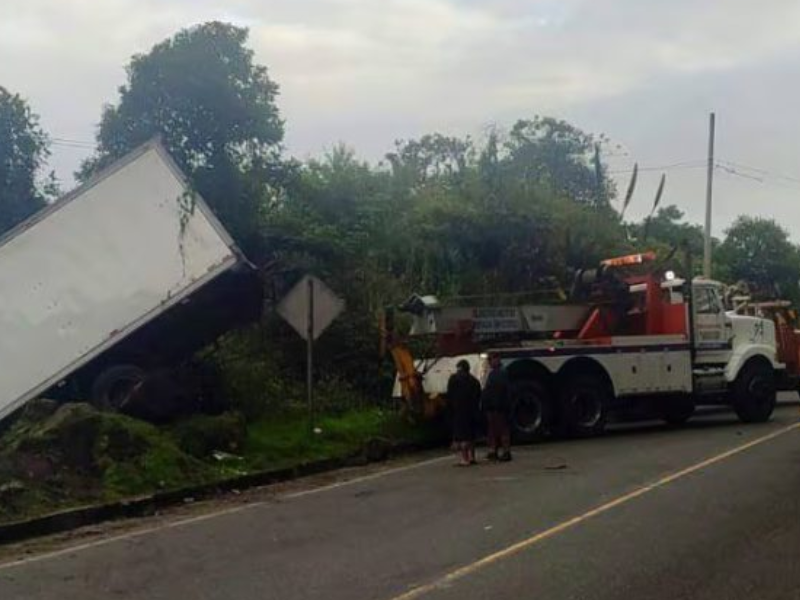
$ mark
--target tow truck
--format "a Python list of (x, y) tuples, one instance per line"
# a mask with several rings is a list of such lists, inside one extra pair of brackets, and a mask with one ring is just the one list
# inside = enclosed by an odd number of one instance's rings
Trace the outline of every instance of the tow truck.
[[(776, 321), (763, 316), (725, 310), (722, 283), (700, 278), (689, 280), (677, 278), (654, 253), (642, 253), (605, 260), (596, 268), (577, 272), (569, 296), (560, 303), (505, 303), (497, 298), (485, 303), (451, 301), (443, 304), (434, 296), (415, 296), (397, 309), (411, 316), (410, 334), (398, 336), (391, 311), (384, 325), (386, 347), (394, 358), (398, 373), (398, 386), (409, 409), (429, 417), (444, 408), (443, 392), (452, 369), (440, 368), (464, 357), (484, 373), (487, 353), (499, 355), (512, 383), (512, 424), (516, 437), (531, 441), (549, 433), (577, 436), (598, 434), (604, 429), (610, 413), (646, 407), (655, 410), (670, 424), (679, 425), (691, 418), (697, 405), (722, 404), (731, 405), (742, 422), (766, 422), (774, 411), (777, 389), (797, 389), (797, 336), (776, 335)], [(408, 341), (421, 336), (436, 339), (436, 357), (415, 361)], [(794, 340), (793, 351), (786, 345)]]

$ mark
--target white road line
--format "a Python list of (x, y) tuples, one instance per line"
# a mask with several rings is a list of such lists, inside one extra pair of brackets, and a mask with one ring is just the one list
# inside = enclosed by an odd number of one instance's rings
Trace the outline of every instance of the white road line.
[[(273, 502), (259, 501), (172, 522), (168, 522), (146, 528), (88, 542), (41, 554), (0, 564), (0, 571), (6, 570), (25, 565), (74, 554), (120, 541), (131, 540), (161, 531), (192, 525), (214, 519), (273, 504)], [(303, 491), (277, 496), (276, 500), (287, 499), (296, 499), (308, 495), (320, 493), (402, 472), (424, 467), (453, 458), (449, 455), (445, 455), (412, 464), (385, 470), (370, 474)]]
[(419, 468), (447, 460), (452, 460), (452, 455), (446, 455), (404, 466), (363, 476), (356, 478), (298, 492), (292, 493), (282, 496), (282, 498), (292, 499), (323, 492), (338, 488), (379, 478), (389, 474), (394, 474)]

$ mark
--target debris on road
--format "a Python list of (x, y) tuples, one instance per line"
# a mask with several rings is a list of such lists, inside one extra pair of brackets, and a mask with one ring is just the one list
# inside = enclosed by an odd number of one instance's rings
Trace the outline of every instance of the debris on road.
[(564, 463), (557, 463), (559, 464), (554, 464), (545, 466), (545, 470), (564, 470), (568, 468), (568, 465)]

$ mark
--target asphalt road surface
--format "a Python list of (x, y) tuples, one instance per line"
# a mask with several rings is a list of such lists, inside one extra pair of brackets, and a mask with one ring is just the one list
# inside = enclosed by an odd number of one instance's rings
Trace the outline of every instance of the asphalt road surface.
[(654, 425), (627, 427), (597, 439), (551, 443), (517, 449), (514, 462), (455, 469), (447, 456), (322, 488), (311, 489), (185, 521), (161, 522), (144, 530), (84, 540), (81, 545), (0, 565), (0, 600), (163, 599), (222, 600), (281, 599), (374, 600), (523, 598), (570, 599), (646, 598), (651, 599), (800, 599), (800, 432), (797, 406), (781, 406), (769, 424), (743, 426), (729, 413), (708, 414), (681, 431)]

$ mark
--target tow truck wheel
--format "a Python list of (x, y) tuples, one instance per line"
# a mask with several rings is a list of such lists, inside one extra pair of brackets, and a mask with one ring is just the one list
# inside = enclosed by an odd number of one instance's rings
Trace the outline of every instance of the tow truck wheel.
[(515, 439), (521, 442), (531, 442), (541, 438), (545, 434), (551, 423), (552, 407), (552, 400), (546, 387), (540, 382), (533, 380), (521, 380), (512, 384), (512, 407), (511, 422)]
[(733, 384), (732, 393), (733, 406), (740, 420), (746, 423), (764, 422), (770, 419), (776, 404), (776, 387), (774, 373), (771, 367), (765, 363), (756, 361), (747, 363), (740, 372)]
[(589, 375), (577, 375), (564, 382), (560, 399), (559, 432), (565, 435), (582, 437), (601, 434), (605, 427), (610, 394), (604, 381), (597, 377)]

